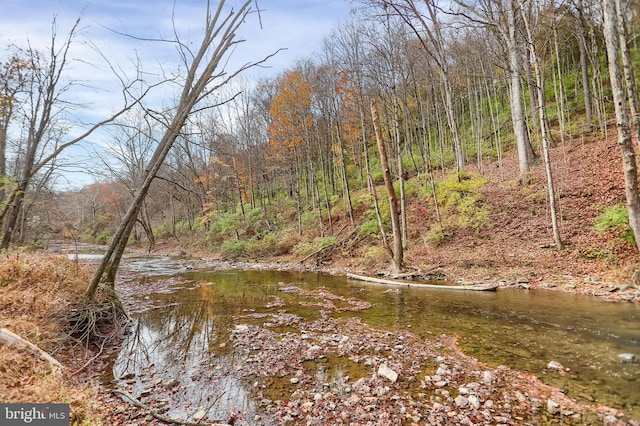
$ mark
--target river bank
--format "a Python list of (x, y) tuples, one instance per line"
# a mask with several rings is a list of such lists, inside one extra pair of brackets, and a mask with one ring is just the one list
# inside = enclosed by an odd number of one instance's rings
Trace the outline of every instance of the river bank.
[[(300, 295), (322, 300), (325, 316), (312, 322), (277, 312), (253, 320), (254, 324), (232, 330), (233, 347), (248, 356), (242, 371), (243, 379), (252, 385), (261, 409), (249, 415), (217, 420), (238, 424), (425, 424), (555, 424), (638, 424), (617, 410), (601, 406), (579, 404), (556, 389), (545, 385), (535, 376), (504, 367), (490, 368), (458, 349), (455, 337), (443, 335), (426, 341), (408, 330), (392, 333), (349, 319), (330, 317), (336, 306), (334, 293)], [(116, 344), (109, 347), (70, 345), (56, 339), (63, 325), (59, 314), (78, 300), (93, 266), (43, 255), (21, 255), (4, 259), (2, 269), (10, 279), (2, 280), (2, 324), (39, 343), (65, 366), (63, 376), (53, 381), (67, 391), (42, 387), (52, 381), (47, 369), (27, 354), (2, 347), (3, 359), (21, 367), (6, 374), (0, 390), (3, 401), (32, 400), (47, 402), (70, 400), (76, 420), (90, 424), (97, 419), (112, 425), (163, 424), (149, 412), (134, 407), (102, 384), (101, 378), (115, 353), (121, 349)], [(340, 268), (309, 267), (300, 264), (224, 262), (211, 258), (186, 257), (184, 267), (194, 264), (204, 268), (235, 269), (321, 270), (333, 274), (341, 274)], [(339, 357), (355, 367), (352, 377), (317, 385), (317, 371), (307, 369), (305, 362)], [(141, 274), (123, 271), (117, 285), (127, 303), (143, 292), (171, 291), (172, 282), (162, 281), (149, 285)], [(160, 381), (144, 399), (145, 406), (162, 410), (161, 401), (191, 385), (190, 377), (180, 377), (176, 386)], [(33, 306), (46, 305), (44, 300), (55, 301), (57, 306), (33, 316)], [(44, 338), (28, 330), (44, 330), (52, 327)], [(354, 300), (341, 303), (358, 309), (364, 307)], [(274, 325), (288, 328), (284, 333), (274, 332)], [(251, 322), (252, 313), (246, 313), (246, 320)], [(576, 288), (555, 288), (573, 292)]]

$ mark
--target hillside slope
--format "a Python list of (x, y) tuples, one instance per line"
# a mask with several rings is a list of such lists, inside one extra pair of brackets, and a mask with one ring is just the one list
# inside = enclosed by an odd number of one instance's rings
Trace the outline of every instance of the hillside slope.
[[(496, 162), (485, 164), (481, 173), (489, 180), (482, 190), (485, 206), (489, 211), (489, 225), (477, 232), (469, 229), (456, 231), (441, 244), (435, 246), (421, 241), (435, 219), (433, 212), (423, 221), (409, 213), (409, 227), (418, 237), (412, 239), (405, 258), (408, 268), (424, 271), (439, 268), (448, 278), (472, 281), (504, 281), (508, 284), (526, 284), (533, 287), (561, 287), (574, 291), (601, 294), (615, 293), (616, 287), (627, 288), (640, 259), (636, 249), (620, 237), (620, 231), (594, 232), (594, 219), (601, 214), (602, 208), (625, 202), (623, 174), (619, 150), (615, 142), (615, 134), (610, 133), (608, 139), (575, 140), (552, 148), (551, 159), (556, 189), (559, 197), (558, 205), (561, 237), (566, 247), (559, 252), (554, 246), (546, 193), (546, 179), (542, 160), (532, 168), (530, 185), (522, 186), (517, 183), (518, 170), (516, 152), (509, 153), (502, 161), (502, 167)], [(352, 259), (334, 255), (330, 261), (331, 267), (339, 269), (365, 269), (357, 253)], [(375, 268), (380, 274), (386, 265), (378, 264)], [(409, 212), (415, 211), (417, 207), (414, 202), (408, 208)], [(432, 205), (421, 202), (420, 206), (432, 210)], [(476, 164), (467, 166), (469, 171), (478, 169)]]

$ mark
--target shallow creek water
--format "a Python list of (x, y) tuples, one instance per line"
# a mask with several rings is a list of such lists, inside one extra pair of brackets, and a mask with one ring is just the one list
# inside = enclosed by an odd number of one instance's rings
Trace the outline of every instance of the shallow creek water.
[[(162, 379), (163, 384), (176, 377), (184, 386), (173, 398), (168, 416), (187, 418), (200, 409), (208, 410), (209, 416), (223, 418), (231, 411), (257, 413), (259, 402), (252, 399), (252, 385), (241, 380), (236, 372), (252, 366), (246, 363), (247, 355), (235, 352), (230, 337), (237, 325), (255, 322), (247, 313), (274, 312), (282, 310), (311, 320), (321, 316), (319, 307), (302, 306), (295, 301), (300, 295), (283, 292), (281, 283), (290, 283), (309, 291), (324, 286), (337, 295), (373, 302), (372, 308), (333, 315), (357, 316), (370, 325), (389, 330), (404, 329), (426, 338), (435, 338), (442, 333), (458, 337), (465, 352), (492, 366), (502, 365), (536, 374), (546, 383), (560, 388), (579, 402), (602, 404), (622, 409), (633, 419), (640, 419), (640, 363), (620, 363), (617, 354), (632, 353), (640, 357), (640, 307), (632, 304), (612, 304), (591, 297), (548, 291), (500, 290), (496, 292), (463, 292), (400, 287), (389, 292), (387, 286), (363, 283), (325, 274), (264, 271), (225, 271), (185, 270), (179, 265), (173, 268), (169, 258), (162, 262), (153, 262), (137, 269), (152, 286), (154, 280), (170, 276), (177, 282), (160, 293), (144, 292), (134, 296), (132, 330), (113, 364), (113, 376), (103, 378), (125, 386), (124, 373), (136, 373), (129, 385), (135, 395)], [(331, 374), (334, 380), (344, 374), (358, 375), (356, 371), (344, 372), (328, 358), (317, 369), (319, 375)], [(546, 366), (552, 359), (570, 370), (563, 375), (547, 370)], [(285, 299), (284, 307), (269, 307), (275, 298)], [(129, 262), (127, 267), (136, 270), (135, 262)], [(206, 376), (208, 386), (200, 385)]]

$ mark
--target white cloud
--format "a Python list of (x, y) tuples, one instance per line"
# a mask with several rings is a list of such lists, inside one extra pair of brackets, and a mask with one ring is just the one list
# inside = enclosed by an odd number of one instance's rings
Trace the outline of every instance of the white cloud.
[[(179, 58), (174, 45), (141, 40), (123, 35), (128, 34), (139, 38), (172, 39), (174, 26), (182, 40), (198, 46), (204, 24), (205, 0), (119, 0), (29, 0), (1, 0), (0, 5), (0, 45), (13, 43), (23, 47), (28, 44), (39, 50), (47, 50), (51, 41), (52, 20), (56, 15), (58, 42), (62, 43), (77, 18), (81, 17), (80, 31), (70, 53), (72, 60), (65, 77), (78, 84), (67, 94), (69, 101), (82, 105), (79, 112), (82, 122), (95, 122), (104, 119), (122, 106), (119, 80), (113, 75), (102, 55), (127, 79), (135, 78), (137, 61), (141, 62), (146, 78), (157, 81), (162, 78), (161, 72), (175, 73), (179, 66)], [(269, 60), (264, 67), (251, 69), (248, 73), (249, 78), (275, 76), (301, 58), (308, 57), (319, 48), (334, 24), (346, 17), (349, 10), (348, 0), (257, 0), (261, 9), (260, 16), (253, 13), (239, 31), (239, 36), (245, 40), (235, 50), (227, 67), (228, 71), (236, 70), (239, 66), (262, 59), (280, 49), (285, 49)], [(171, 104), (175, 96), (173, 88), (165, 87), (152, 93), (150, 100), (165, 105)], [(106, 131), (90, 138), (87, 145), (108, 145)], [(77, 128), (70, 131), (70, 136), (80, 134), (83, 129)], [(229, 5), (239, 5), (241, 0), (228, 0)], [(177, 10), (172, 17), (174, 3)], [(93, 47), (99, 48), (100, 54)]]

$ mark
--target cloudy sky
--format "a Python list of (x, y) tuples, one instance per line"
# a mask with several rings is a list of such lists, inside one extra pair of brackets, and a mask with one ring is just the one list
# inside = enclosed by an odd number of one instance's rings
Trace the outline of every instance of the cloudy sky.
[[(73, 90), (74, 101), (84, 105), (88, 121), (97, 121), (107, 116), (122, 103), (118, 93), (118, 82), (102, 55), (128, 79), (135, 75), (134, 62), (139, 62), (147, 73), (158, 76), (160, 69), (175, 71), (178, 59), (175, 48), (168, 44), (140, 40), (123, 34), (149, 39), (172, 39), (174, 24), (182, 40), (198, 46), (204, 23), (207, 0), (103, 0), (0, 0), (0, 42), (3, 47), (13, 43), (23, 48), (28, 45), (40, 50), (47, 50), (51, 44), (52, 24), (55, 18), (59, 43), (63, 41), (76, 19), (81, 18), (80, 30), (69, 55), (74, 59), (66, 77), (78, 83)], [(250, 70), (247, 76), (253, 78), (274, 76), (294, 63), (296, 59), (308, 57), (321, 47), (323, 39), (328, 36), (333, 26), (348, 17), (350, 8), (349, 0), (256, 0), (262, 13), (252, 15), (241, 28), (240, 33), (244, 41), (234, 52), (228, 65), (229, 72), (244, 63), (260, 60), (280, 49), (284, 49), (266, 63), (264, 68)], [(227, 0), (227, 5), (241, 5), (241, 0)], [(5, 58), (6, 52), (3, 48), (0, 58)], [(214, 8), (218, 2), (213, 0)]]

